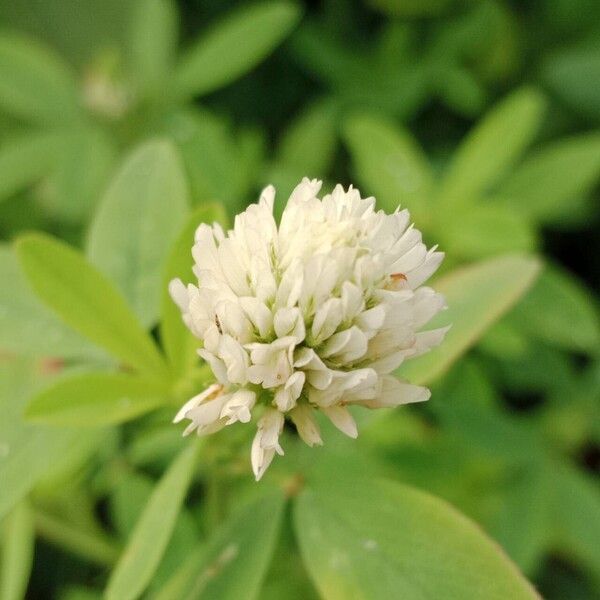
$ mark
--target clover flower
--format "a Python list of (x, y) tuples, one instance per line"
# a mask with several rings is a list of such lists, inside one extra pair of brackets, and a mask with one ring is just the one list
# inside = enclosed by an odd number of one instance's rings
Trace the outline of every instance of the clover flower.
[(391, 374), (404, 361), (422, 354), (441, 342), (447, 329), (419, 330), (445, 306), (443, 296), (423, 284), (442, 262), (443, 253), (425, 247), (406, 210), (398, 210), (391, 215), (375, 210), (375, 198), (361, 198), (358, 189), (338, 187), (319, 200), (320, 181), (305, 179), (293, 190), (278, 226), (273, 215), (274, 187), (268, 186), (258, 201), (236, 217), (233, 229), (225, 232), (218, 224), (198, 226), (192, 251), (198, 283), (185, 286), (178, 278), (170, 283), (170, 294), (181, 310), (185, 324), (202, 343), (198, 353), (210, 366), (217, 382), (182, 406), (174, 421), (191, 420), (184, 433), (209, 434), (238, 421), (248, 423), (255, 412), (261, 411), (251, 452), (252, 469), (258, 481), (276, 454), (284, 454), (278, 440), (287, 416), (294, 424), (300, 437), (310, 446), (323, 443), (314, 413), (321, 410), (346, 436), (357, 437), (357, 428), (348, 406), (378, 408), (428, 400), (430, 390), (399, 380)]

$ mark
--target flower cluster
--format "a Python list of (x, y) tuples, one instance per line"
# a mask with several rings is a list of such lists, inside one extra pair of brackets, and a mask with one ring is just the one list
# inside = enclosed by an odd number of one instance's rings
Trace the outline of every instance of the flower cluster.
[(247, 423), (260, 406), (260, 415), (251, 453), (252, 470), (259, 480), (276, 454), (284, 454), (278, 440), (287, 416), (295, 425), (300, 436), (309, 446), (322, 443), (314, 411), (321, 410), (343, 433), (356, 438), (357, 427), (347, 406), (358, 405), (370, 408), (389, 407), (428, 399), (430, 390), (399, 380), (390, 374), (405, 360), (420, 355), (441, 342), (446, 329), (418, 331), (445, 306), (443, 296), (422, 285), (441, 263), (444, 254), (425, 247), (420, 232), (411, 225), (408, 211), (402, 209), (390, 215), (375, 209), (375, 198), (362, 199), (358, 190), (339, 186), (319, 200), (320, 181), (304, 179), (291, 194), (278, 227), (273, 215), (274, 187), (264, 189), (258, 202), (236, 217), (233, 229), (225, 232), (218, 224), (198, 226), (192, 251), (198, 285), (172, 280), (169, 291), (182, 312), (185, 324), (203, 344), (197, 353), (210, 365), (217, 382), (184, 405), (174, 420), (190, 419), (185, 435), (195, 430), (199, 435), (214, 432), (237, 421)]

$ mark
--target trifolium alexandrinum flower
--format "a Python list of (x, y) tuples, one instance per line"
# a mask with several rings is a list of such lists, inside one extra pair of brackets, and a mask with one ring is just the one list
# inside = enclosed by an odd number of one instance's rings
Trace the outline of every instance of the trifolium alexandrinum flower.
[(348, 407), (355, 405), (371, 408), (390, 407), (429, 399), (430, 390), (398, 379), (391, 374), (405, 360), (419, 356), (442, 341), (446, 329), (421, 330), (444, 306), (443, 296), (423, 284), (439, 266), (444, 254), (433, 248), (427, 251), (420, 232), (411, 225), (408, 210), (399, 210), (390, 215), (375, 209), (375, 198), (361, 198), (358, 189), (337, 187), (319, 200), (321, 181), (304, 179), (293, 191), (278, 225), (273, 215), (274, 187), (264, 189), (258, 202), (236, 217), (233, 229), (225, 232), (219, 225), (201, 224), (196, 231), (193, 249), (195, 284), (184, 285), (178, 278), (170, 283), (170, 293), (182, 311), (184, 323), (202, 343), (198, 353), (210, 366), (217, 382), (187, 402), (175, 417), (175, 423), (187, 418), (190, 422), (184, 433), (209, 434), (236, 422), (248, 423), (258, 415), (257, 430), (251, 449), (251, 461), (256, 480), (260, 479), (276, 454), (284, 454), (279, 440), (286, 418), (294, 424), (300, 437), (310, 446), (323, 443), (314, 411), (322, 411), (341, 432), (356, 438), (358, 429)]

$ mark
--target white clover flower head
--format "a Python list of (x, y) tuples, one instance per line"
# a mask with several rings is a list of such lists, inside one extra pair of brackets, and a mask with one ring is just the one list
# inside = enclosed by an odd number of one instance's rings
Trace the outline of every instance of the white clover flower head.
[(361, 198), (358, 189), (338, 187), (319, 200), (320, 181), (305, 179), (293, 190), (278, 226), (273, 215), (274, 187), (268, 186), (258, 201), (236, 217), (233, 229), (226, 232), (218, 225), (199, 225), (192, 250), (197, 284), (184, 285), (178, 278), (170, 283), (170, 294), (181, 310), (185, 324), (203, 344), (197, 353), (210, 365), (217, 382), (182, 406), (174, 421), (191, 420), (184, 434), (196, 430), (199, 435), (214, 432), (237, 421), (248, 423), (257, 409), (262, 410), (251, 452), (251, 464), (258, 481), (276, 454), (284, 454), (278, 440), (287, 416), (295, 424), (299, 435), (308, 445), (323, 444), (314, 411), (321, 410), (337, 428), (352, 438), (357, 436), (357, 426), (347, 406), (355, 405), (378, 408), (428, 400), (429, 390), (397, 379), (391, 373), (404, 361), (422, 354), (442, 341), (447, 328), (419, 331), (445, 304), (443, 296), (423, 284), (440, 265), (444, 254), (424, 246), (421, 233), (410, 224), (409, 212), (401, 209), (390, 215), (375, 209), (375, 198)]

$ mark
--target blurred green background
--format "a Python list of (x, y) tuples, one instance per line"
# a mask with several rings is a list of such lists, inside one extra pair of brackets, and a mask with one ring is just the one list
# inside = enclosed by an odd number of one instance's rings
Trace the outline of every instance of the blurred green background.
[[(0, 0), (0, 454), (3, 535), (2, 598), (51, 598), (81, 600), (97, 598), (149, 495), (175, 453), (186, 445), (168, 422), (173, 407), (117, 427), (67, 432), (23, 421), (23, 408), (31, 395), (63, 371), (76, 372), (87, 364), (109, 369), (115, 361), (66, 328), (34, 295), (17, 262), (11, 242), (26, 231), (43, 230), (85, 251), (89, 260), (115, 281), (144, 325), (154, 331), (159, 314), (163, 265), (191, 207), (221, 220), (220, 203), (230, 219), (271, 182), (277, 187), (278, 211), (303, 175), (357, 186), (390, 212), (399, 204), (408, 208), (429, 245), (438, 243), (447, 256), (441, 274), (496, 256), (524, 252), (542, 257), (542, 271), (532, 286), (470, 332), (457, 355), (471, 347), (461, 360), (429, 377), (434, 395), (426, 406), (400, 410), (366, 427), (353, 451), (365, 467), (442, 496), (479, 523), (502, 546), (546, 599), (600, 599), (600, 494), (596, 477), (600, 464), (600, 333), (597, 296), (600, 284), (600, 4), (595, 0), (391, 0), (249, 3), (209, 0)], [(249, 483), (248, 467), (236, 464), (215, 484), (199, 474), (163, 559), (149, 586), (146, 597), (173, 599), (170, 576), (232, 508)], [(316, 593), (302, 567), (277, 568), (278, 562), (298, 562), (295, 542), (286, 524), (272, 564), (254, 592), (260, 598), (311, 598)], [(138, 287), (128, 284), (139, 269), (147, 269)], [(115, 258), (104, 251), (112, 246), (123, 252)], [(325, 441), (336, 453), (333, 432)]]

